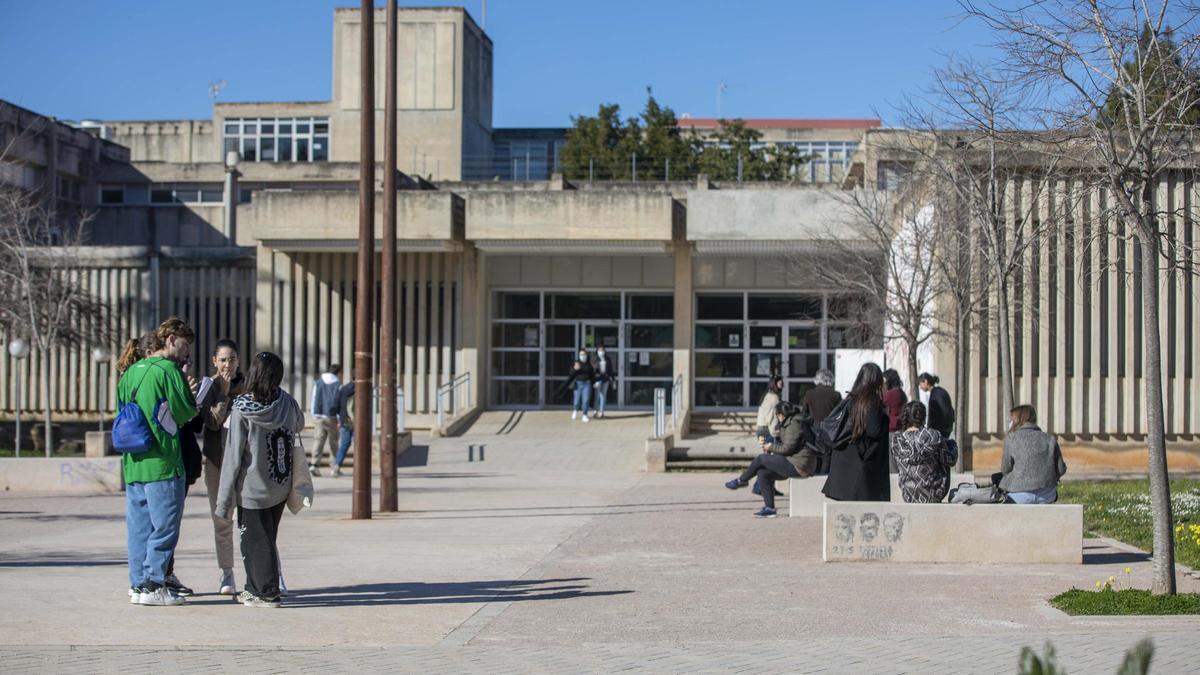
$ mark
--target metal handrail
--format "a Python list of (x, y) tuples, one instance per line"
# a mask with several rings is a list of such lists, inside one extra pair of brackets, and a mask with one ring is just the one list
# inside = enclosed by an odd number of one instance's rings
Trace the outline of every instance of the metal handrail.
[[(396, 390), (397, 432), (405, 432), (405, 400), (403, 388), (397, 385)], [(377, 436), (380, 432), (380, 387), (376, 386), (372, 388), (373, 432)]]
[(654, 439), (663, 439), (666, 435), (666, 392), (665, 388), (659, 387), (654, 389)]
[(672, 430), (679, 430), (679, 421), (681, 417), (681, 412), (683, 396), (683, 375), (679, 374), (676, 378), (672, 386), (672, 399), (670, 412), (671, 418), (671, 426)]
[(471, 373), (467, 372), (457, 376), (450, 381), (439, 386), (436, 396), (436, 407), (437, 425), (439, 429), (444, 428), (445, 418), (445, 399), (448, 394), (450, 401), (450, 417), (457, 417), (459, 408), (459, 390), (466, 390), (466, 409), (471, 408), (471, 395), (470, 391)]

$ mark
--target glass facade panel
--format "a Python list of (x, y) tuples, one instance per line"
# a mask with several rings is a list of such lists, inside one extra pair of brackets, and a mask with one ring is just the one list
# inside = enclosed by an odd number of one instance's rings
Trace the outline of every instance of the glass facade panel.
[(545, 358), (547, 373), (547, 377), (564, 378), (569, 377), (572, 371), (573, 363), (576, 358), (575, 351), (556, 351), (552, 352), (548, 351)]
[(783, 330), (781, 326), (752, 326), (750, 329), (750, 347), (754, 349), (775, 349), (782, 350), (783, 345), (782, 332)]
[(710, 382), (698, 381), (695, 386), (696, 396), (696, 406), (701, 407), (745, 407), (746, 403), (743, 394), (743, 382)]
[(654, 406), (654, 390), (661, 387), (667, 391), (668, 401), (668, 408), (670, 404), (670, 391), (673, 383), (669, 380), (643, 381), (626, 381), (625, 401), (626, 405), (637, 406)]
[(494, 351), (492, 359), (492, 374), (496, 376), (537, 376), (539, 372), (539, 353), (535, 351)]
[(788, 345), (789, 349), (820, 349), (820, 328), (816, 326), (812, 327), (799, 327), (791, 326), (788, 330)]
[(822, 301), (820, 297), (813, 298), (784, 295), (760, 295), (750, 294), (748, 302), (749, 320), (767, 320), (776, 321), (787, 320), (804, 321), (821, 319), (822, 309)]
[(674, 301), (672, 295), (629, 295), (627, 299), (627, 318), (634, 319), (647, 319), (670, 320), (674, 318), (673, 305)]
[(725, 325), (696, 325), (695, 348), (719, 348), (738, 349), (742, 348), (743, 325), (736, 325), (729, 324)]
[(538, 293), (506, 293), (498, 295), (498, 300), (495, 304), (495, 317), (503, 319), (540, 319), (540, 301)]
[(718, 378), (742, 377), (744, 372), (743, 363), (743, 353), (733, 353), (697, 352), (695, 356), (695, 377), (702, 378), (720, 377)]
[(674, 331), (674, 324), (655, 324), (645, 325), (631, 324), (627, 326), (626, 348), (639, 349), (646, 348), (651, 349), (658, 348), (669, 349), (673, 347)]
[(827, 346), (829, 350), (842, 349), (856, 349), (865, 348), (867, 344), (865, 333), (860, 327), (840, 326), (829, 326), (828, 331)]
[(497, 405), (512, 406), (538, 405), (538, 380), (493, 380), (493, 399)]
[(492, 347), (526, 348), (538, 349), (539, 345), (539, 326), (535, 323), (505, 323), (503, 324), (493, 324), (492, 331), (493, 340)]
[(743, 295), (697, 295), (697, 320), (744, 320), (743, 301)]
[(546, 326), (546, 338), (547, 348), (564, 348), (572, 351), (578, 348), (576, 333), (576, 324), (550, 324)]
[(822, 354), (818, 353), (792, 353), (789, 357), (790, 362), (788, 372), (788, 376), (794, 378), (812, 378), (821, 367)]
[(634, 377), (671, 377), (673, 373), (673, 352), (643, 352), (630, 359), (625, 371), (627, 376)]
[(562, 319), (616, 319), (620, 317), (620, 294), (606, 295), (554, 294), (546, 296), (551, 309), (549, 318)]

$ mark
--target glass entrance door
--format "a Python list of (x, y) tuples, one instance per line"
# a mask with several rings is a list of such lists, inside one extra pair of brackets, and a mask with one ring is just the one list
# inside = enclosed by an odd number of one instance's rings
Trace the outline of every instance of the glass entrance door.
[[(594, 358), (597, 347), (604, 345), (611, 363), (615, 365), (621, 362), (620, 328), (617, 322), (552, 322), (547, 324), (545, 359), (546, 380), (543, 406), (571, 406), (571, 392), (562, 390), (571, 373), (580, 348), (587, 349), (590, 358)], [(620, 406), (619, 397), (611, 397), (613, 402)]]
[(764, 395), (771, 376), (780, 375), (784, 378), (783, 399), (794, 402), (802, 400), (805, 391), (811, 387), (817, 370), (822, 367), (821, 337), (819, 323), (760, 324), (749, 326), (749, 398), (751, 405), (757, 405)]

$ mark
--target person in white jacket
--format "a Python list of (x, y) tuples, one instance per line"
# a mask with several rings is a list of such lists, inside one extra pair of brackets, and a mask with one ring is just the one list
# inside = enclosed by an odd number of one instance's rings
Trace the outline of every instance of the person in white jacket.
[(783, 383), (783, 377), (774, 374), (769, 381), (767, 389), (760, 403), (757, 416), (756, 427), (756, 436), (761, 439), (765, 438), (771, 442), (778, 442), (778, 428), (779, 424), (775, 410), (781, 399)]

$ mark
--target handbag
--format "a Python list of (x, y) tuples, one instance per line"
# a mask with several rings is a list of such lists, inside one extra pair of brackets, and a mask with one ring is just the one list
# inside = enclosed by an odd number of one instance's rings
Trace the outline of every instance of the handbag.
[(131, 394), (130, 400), (120, 406), (117, 416), (112, 426), (112, 447), (116, 452), (124, 454), (143, 454), (155, 446), (155, 439), (147, 418), (136, 401), (138, 389), (146, 376), (145, 373)]
[(835, 407), (821, 422), (816, 432), (814, 447), (818, 450), (818, 454), (827, 455), (836, 450), (843, 450), (849, 445), (851, 434), (849, 415), (851, 399), (848, 395), (840, 401)]
[(297, 442), (293, 447), (293, 461), (292, 482), (287, 501), (287, 506), (292, 514), (297, 514), (304, 508), (313, 506), (314, 490), (306, 453), (301, 440), (297, 434)]
[(1004, 491), (995, 485), (980, 487), (972, 483), (960, 483), (956, 488), (950, 491), (948, 502), (958, 504), (994, 504), (1003, 503), (1007, 500)]

